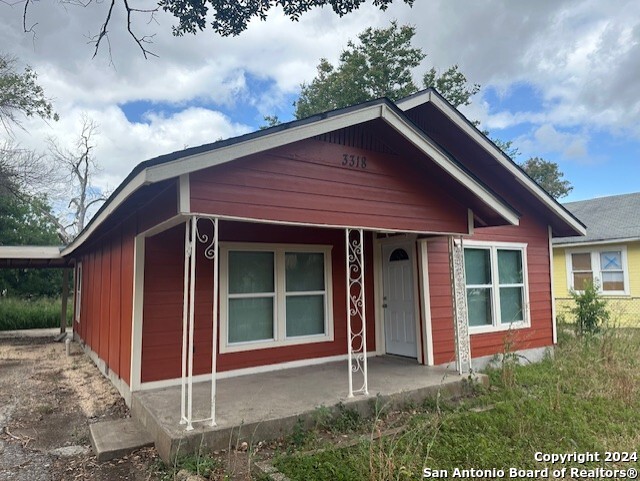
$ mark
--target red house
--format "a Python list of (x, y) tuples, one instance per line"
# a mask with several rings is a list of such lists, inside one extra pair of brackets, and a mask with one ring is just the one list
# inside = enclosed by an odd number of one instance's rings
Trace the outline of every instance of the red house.
[(169, 154), (138, 164), (80, 235), (60, 255), (76, 264), (74, 333), (129, 403), (134, 391), (183, 384), (182, 421), (191, 427), (191, 381), (212, 380), (214, 401), (216, 377), (341, 360), (349, 361), (349, 394), (367, 391), (367, 356), (400, 355), (426, 365), (454, 364), (461, 373), (480, 366), (502, 351), (506, 335), (531, 359), (556, 342), (552, 281), (551, 237), (584, 235), (585, 227), (542, 189), (434, 90), (426, 90), (396, 102), (380, 99), (238, 137)]

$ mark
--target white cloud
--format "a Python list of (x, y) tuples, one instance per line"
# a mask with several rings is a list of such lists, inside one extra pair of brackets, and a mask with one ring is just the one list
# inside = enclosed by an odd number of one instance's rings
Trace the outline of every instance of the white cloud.
[(544, 124), (539, 127), (535, 128), (530, 134), (519, 138), (514, 141), (515, 145), (527, 156), (540, 156), (551, 153), (554, 154), (560, 154), (564, 159), (582, 163), (586, 163), (590, 162), (588, 155), (588, 137), (584, 134), (576, 134), (557, 130), (552, 124)]
[(25, 125), (27, 131), (17, 132), (17, 140), (21, 145), (40, 151), (46, 151), (46, 138), (56, 138), (60, 145), (72, 149), (81, 128), (83, 114), (96, 121), (98, 129), (94, 139), (96, 147), (95, 156), (100, 165), (100, 170), (94, 178), (96, 186), (101, 189), (114, 189), (130, 171), (140, 162), (156, 156), (242, 134), (252, 130), (248, 126), (235, 123), (219, 112), (193, 107), (168, 116), (152, 113), (146, 116), (147, 123), (131, 123), (117, 106), (112, 106), (101, 110), (87, 110), (75, 109), (68, 112), (59, 122), (48, 125), (34, 119)]
[[(254, 21), (240, 37), (221, 38), (209, 30), (195, 36), (173, 37), (169, 31), (174, 18), (162, 12), (152, 24), (140, 16), (135, 22), (136, 31), (155, 36), (149, 48), (161, 57), (145, 60), (126, 31), (121, 5), (118, 1), (109, 35), (113, 66), (105, 43), (94, 60), (86, 38), (98, 31), (109, 2), (93, 2), (89, 8), (61, 7), (59, 2), (32, 2), (32, 22), (37, 22), (35, 39), (21, 31), (22, 8), (0, 4), (0, 45), (34, 67), (46, 92), (53, 97), (62, 121), (49, 127), (37, 121), (27, 123), (31, 133), (23, 142), (39, 146), (47, 135), (71, 136), (81, 111), (89, 111), (101, 123), (101, 159), (104, 169), (100, 182), (114, 185), (128, 173), (134, 163), (154, 155), (240, 133), (248, 129), (214, 111), (194, 108), (170, 116), (150, 115), (148, 124), (131, 124), (116, 105), (140, 99), (182, 107), (197, 104), (197, 99), (232, 110), (239, 101), (255, 106), (261, 115), (289, 108), (287, 97), (296, 92), (301, 82), (312, 80), (320, 56), (336, 62), (347, 41), (369, 26), (386, 26), (392, 18), (417, 26), (416, 44), (430, 54), (415, 76), (432, 65), (442, 69), (457, 63), (471, 82), (493, 88), (507, 99), (514, 85), (528, 84), (542, 101), (535, 109), (520, 103), (518, 108), (495, 110), (479, 94), (464, 114), (491, 130), (520, 126), (529, 132), (515, 142), (535, 155), (554, 151), (568, 159), (585, 159), (593, 131), (640, 139), (640, 98), (636, 76), (640, 69), (640, 3), (633, 0), (541, 0), (534, 2), (513, 2), (505, 0), (437, 0), (415, 2), (413, 9), (396, 0), (387, 12), (381, 12), (369, 2), (358, 11), (339, 19), (330, 9), (318, 9), (293, 22), (275, 10), (266, 22)], [(249, 75), (265, 81), (266, 91), (252, 92), (248, 86)]]

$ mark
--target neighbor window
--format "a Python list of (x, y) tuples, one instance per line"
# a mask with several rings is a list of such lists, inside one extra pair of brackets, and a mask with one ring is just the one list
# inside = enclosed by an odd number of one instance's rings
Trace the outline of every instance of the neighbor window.
[(241, 244), (221, 247), (222, 260), (221, 291), (222, 296), (221, 315), (223, 338), (225, 346), (221, 346), (222, 352), (328, 340), (333, 332), (329, 317), (330, 277), (330, 248), (323, 246), (270, 246)]
[(521, 327), (528, 324), (527, 308), (528, 302), (528, 296), (526, 282), (526, 256), (525, 245), (513, 244), (491, 244), (466, 241), (464, 251), (467, 303), (469, 326), (474, 331), (506, 329), (510, 327)]
[(626, 249), (622, 247), (604, 247), (601, 249), (567, 252), (567, 270), (569, 274), (569, 287), (577, 291), (582, 291), (588, 283), (594, 283), (603, 294), (628, 294), (628, 277), (626, 269)]

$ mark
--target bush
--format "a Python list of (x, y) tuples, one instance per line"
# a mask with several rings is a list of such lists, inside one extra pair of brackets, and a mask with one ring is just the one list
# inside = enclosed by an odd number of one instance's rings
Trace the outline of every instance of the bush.
[[(0, 298), (0, 330), (10, 330), (59, 327), (60, 323), (61, 299), (43, 298), (30, 300), (29, 299), (8, 298)], [(67, 326), (71, 325), (73, 305), (70, 299), (67, 309)]]
[(587, 282), (582, 292), (571, 291), (571, 295), (576, 305), (569, 310), (574, 315), (576, 322), (576, 330), (578, 335), (589, 334), (593, 334), (599, 332), (601, 328), (609, 319), (609, 314), (605, 300), (603, 300), (598, 290), (598, 286), (591, 282)]

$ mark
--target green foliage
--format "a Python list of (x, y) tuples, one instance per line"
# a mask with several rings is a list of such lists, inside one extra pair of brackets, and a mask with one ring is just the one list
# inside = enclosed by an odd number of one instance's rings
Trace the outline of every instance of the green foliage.
[(564, 174), (560, 171), (557, 163), (537, 157), (533, 157), (521, 164), (522, 169), (554, 198), (557, 199), (567, 196), (574, 188), (569, 181), (563, 180)]
[(265, 125), (259, 126), (260, 130), (264, 130), (281, 124), (282, 123), (277, 115), (265, 115), (263, 118), (266, 123)]
[[(341, 54), (338, 66), (334, 66), (327, 59), (321, 59), (317, 69), (317, 76), (308, 84), (302, 84), (300, 96), (295, 103), (295, 118), (300, 119), (317, 113), (358, 104), (373, 99), (384, 97), (394, 100), (407, 96), (417, 91), (418, 87), (413, 81), (412, 70), (418, 67), (426, 55), (420, 48), (412, 46), (412, 40), (416, 32), (413, 26), (398, 26), (397, 22), (392, 22), (389, 28), (368, 28), (358, 35), (358, 42), (349, 41), (346, 48)], [(424, 87), (436, 87), (443, 96), (455, 106), (468, 104), (471, 96), (479, 91), (479, 85), (468, 86), (466, 78), (455, 64), (439, 76), (433, 68), (426, 72), (423, 77)]]
[(453, 106), (457, 107), (463, 105), (465, 106), (471, 103), (471, 97), (480, 91), (480, 84), (474, 84), (468, 87), (466, 76), (459, 70), (459, 65), (454, 65), (445, 70), (439, 77), (435, 68), (433, 67), (423, 76), (423, 84), (425, 88), (433, 87), (444, 96)]
[[(504, 141), (500, 139), (495, 138), (491, 138), (492, 142), (504, 153), (513, 160), (520, 155), (519, 149), (513, 145), (513, 141), (509, 140), (510, 141)], [(489, 136), (489, 131), (483, 131), (484, 136)]]
[(45, 97), (44, 91), (37, 81), (37, 75), (30, 67), (26, 67), (23, 72), (18, 72), (15, 65), (17, 60), (6, 54), (0, 54), (0, 121), (6, 130), (10, 131), (12, 124), (19, 125), (19, 114), (29, 117), (39, 117), (46, 120), (51, 119), (58, 121), (58, 116), (54, 111), (50, 100)]
[[(207, 21), (211, 21), (211, 26), (215, 32), (223, 36), (238, 35), (246, 29), (249, 22), (254, 18), (266, 20), (269, 10), (276, 5), (282, 7), (285, 14), (293, 21), (298, 21), (301, 15), (315, 8), (328, 6), (341, 17), (359, 8), (366, 0), (218, 0), (161, 0), (157, 3), (162, 9), (172, 14), (178, 21), (178, 25), (172, 27), (173, 35), (181, 36), (187, 33), (194, 34), (207, 28)], [(374, 0), (373, 5), (385, 11), (393, 0)], [(403, 0), (407, 5), (412, 5), (414, 0)]]
[[(535, 452), (561, 453), (618, 451), (627, 452), (637, 451), (637, 441), (640, 434), (640, 360), (637, 355), (637, 346), (640, 341), (640, 330), (608, 330), (606, 335), (595, 337), (592, 342), (585, 343), (573, 336), (560, 337), (564, 342), (556, 347), (555, 356), (548, 356), (539, 363), (513, 366), (516, 375), (505, 386), (500, 368), (488, 372), (493, 387), (475, 398), (476, 404), (490, 408), (483, 411), (470, 410), (460, 403), (456, 409), (420, 412), (410, 418), (403, 433), (364, 441), (352, 447), (337, 449), (331, 444), (324, 450), (311, 455), (294, 454), (281, 456), (275, 464), (290, 480), (407, 480), (420, 478), (424, 467), (449, 470), (450, 478), (454, 468), (467, 469), (518, 468), (539, 469), (546, 467), (534, 459)], [(612, 463), (570, 462), (553, 467), (612, 468)], [(638, 460), (624, 464), (624, 469), (640, 467)]]
[(354, 432), (360, 429), (364, 420), (363, 419), (359, 412), (352, 408), (347, 407), (342, 403), (338, 403), (338, 414), (333, 420), (330, 426), (331, 431), (336, 432)]
[(571, 291), (571, 295), (576, 305), (570, 309), (570, 313), (574, 316), (576, 323), (576, 331), (578, 335), (589, 334), (593, 334), (599, 332), (609, 319), (610, 314), (607, 309), (607, 304), (598, 291), (598, 286), (592, 282), (586, 282), (583, 291)]
[[(58, 245), (60, 242), (56, 232), (56, 227), (43, 212), (51, 210), (43, 199), (33, 198), (28, 202), (9, 195), (0, 194), (0, 245)], [(59, 269), (0, 269), (0, 293), (5, 291), (8, 296), (29, 297), (57, 297), (60, 293), (62, 274)]]
[[(44, 328), (59, 327), (60, 323), (61, 302), (60, 299), (43, 298), (30, 300), (6, 297), (0, 297), (0, 331), (39, 328)], [(67, 325), (70, 326), (72, 318), (72, 304), (69, 302), (67, 313)]]

